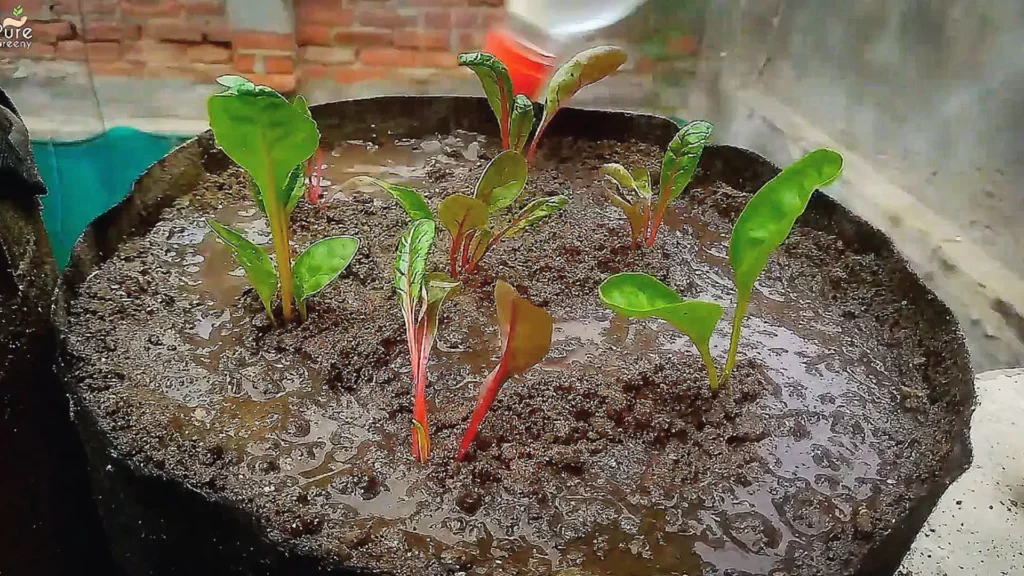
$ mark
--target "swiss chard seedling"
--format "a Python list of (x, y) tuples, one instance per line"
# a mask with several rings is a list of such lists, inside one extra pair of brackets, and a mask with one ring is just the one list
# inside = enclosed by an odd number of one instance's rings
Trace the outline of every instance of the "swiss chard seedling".
[(809, 153), (789, 166), (762, 187), (748, 202), (733, 228), (729, 249), (729, 261), (734, 270), (734, 282), (737, 292), (737, 302), (734, 316), (728, 356), (722, 378), (728, 378), (736, 363), (742, 320), (746, 313), (756, 280), (764, 269), (770, 256), (789, 236), (797, 218), (804, 212), (815, 189), (830, 184), (841, 175), (844, 161), (840, 153), (827, 149), (820, 149)]
[[(498, 120), (504, 149), (519, 152), (524, 150), (535, 123), (534, 104), (525, 94), (515, 95), (507, 66), (494, 56), (483, 51), (459, 54), (458, 63), (474, 71), (480, 80), (489, 104)], [(529, 159), (532, 163), (538, 141), (553, 117), (579, 90), (602, 79), (618, 70), (627, 59), (626, 51), (614, 46), (601, 46), (579, 53), (556, 71), (546, 88), (543, 114), (529, 152)]]
[[(685, 300), (659, 281), (643, 273), (622, 273), (609, 278), (599, 287), (599, 297), (611, 310), (636, 318), (657, 317), (669, 322), (694, 342), (707, 368), (712, 390), (727, 380), (735, 366), (742, 322), (747, 310), (756, 280), (764, 269), (770, 256), (788, 237), (797, 218), (804, 212), (814, 190), (833, 182), (842, 173), (843, 159), (839, 153), (825, 148), (810, 153), (788, 167), (762, 187), (748, 202), (733, 228), (729, 251), (730, 262), (734, 270), (734, 282), (737, 292), (737, 301), (726, 364), (719, 379), (710, 350), (710, 338), (722, 314), (722, 307), (716, 303), (699, 300)], [(618, 180), (625, 177), (616, 169), (613, 176)]]
[(715, 328), (723, 313), (722, 307), (714, 302), (684, 299), (669, 287), (649, 275), (640, 273), (621, 273), (606, 279), (599, 288), (599, 296), (603, 303), (611, 309), (628, 317), (639, 318), (657, 317), (668, 322), (675, 328), (689, 337), (696, 347), (707, 368), (711, 389), (717, 391), (719, 383), (714, 361), (710, 351), (710, 340)]
[(646, 169), (638, 168), (631, 171), (619, 164), (606, 164), (600, 172), (617, 184), (618, 192), (609, 192), (612, 203), (624, 211), (631, 229), (631, 244), (634, 248), (642, 241), (647, 247), (654, 244), (659, 229), (669, 205), (680, 195), (692, 178), (704, 148), (710, 137), (713, 127), (709, 122), (695, 121), (685, 125), (670, 142), (662, 164), (660, 188), (656, 204), (652, 206), (653, 198), (649, 174)]
[(546, 197), (533, 200), (518, 212), (506, 225), (494, 232), (490, 227), (490, 216), (507, 208), (518, 198), (525, 186), (527, 177), (527, 165), (522, 155), (514, 151), (505, 151), (494, 158), (486, 168), (477, 185), (473, 197), (457, 194), (448, 197), (438, 206), (438, 219), (452, 237), (448, 273), (457, 278), (463, 273), (472, 274), (483, 257), (504, 238), (515, 236), (565, 207), (569, 200), (563, 196)]
[(306, 301), (340, 275), (353, 258), (358, 246), (358, 239), (347, 236), (327, 238), (310, 245), (293, 263), (290, 242), (290, 214), (305, 191), (303, 166), (318, 147), (320, 134), (303, 97), (291, 102), (269, 87), (257, 85), (239, 76), (223, 76), (217, 81), (228, 89), (209, 98), (208, 112), (217, 145), (233, 160), (248, 172), (255, 201), (270, 221), (276, 265), (260, 247), (253, 244), (238, 231), (210, 219), (208, 223), (221, 240), (230, 246), (259, 295), (270, 317), (274, 320), (273, 301), (280, 288), (283, 316), (287, 322), (293, 319), (296, 304), (302, 318), (306, 317)]
[(424, 462), (429, 458), (431, 450), (426, 400), (427, 370), (430, 354), (438, 328), (440, 311), (444, 302), (459, 290), (460, 284), (443, 274), (426, 272), (427, 260), (434, 241), (436, 226), (431, 219), (414, 220), (400, 239), (395, 264), (395, 287), (400, 299), (407, 332), (407, 338), (410, 354), (412, 379), (414, 386), (414, 398), (412, 436), (412, 452), (417, 461)]
[(550, 348), (554, 322), (548, 313), (520, 296), (510, 285), (503, 281), (498, 281), (495, 286), (495, 299), (497, 310), (501, 343), (501, 356), (498, 364), (489, 374), (483, 382), (478, 400), (458, 451), (457, 460), (462, 461), (467, 454), (489, 409), (493, 403), (502, 385), (512, 376), (525, 372), (538, 363), (546, 356)]

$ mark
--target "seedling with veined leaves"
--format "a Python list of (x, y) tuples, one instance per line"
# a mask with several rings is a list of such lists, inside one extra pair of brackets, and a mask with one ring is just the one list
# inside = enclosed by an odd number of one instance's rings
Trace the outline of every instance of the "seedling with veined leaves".
[(421, 462), (426, 462), (431, 452), (426, 398), (427, 372), (429, 356), (438, 330), (440, 311), (444, 302), (458, 292), (461, 284), (442, 273), (426, 273), (427, 261), (435, 238), (436, 224), (431, 219), (418, 219), (413, 222), (400, 239), (395, 262), (395, 287), (400, 299), (407, 332), (407, 339), (410, 352), (412, 378), (414, 385), (414, 397), (412, 439), (412, 451), (415, 458)]
[(515, 236), (565, 207), (569, 200), (564, 196), (543, 197), (533, 200), (520, 210), (514, 218), (496, 232), (490, 228), (490, 215), (500, 212), (515, 202), (526, 185), (527, 175), (527, 164), (522, 155), (514, 151), (505, 151), (494, 158), (488, 165), (477, 184), (473, 197), (457, 194), (448, 197), (438, 206), (438, 220), (453, 238), (449, 256), (449, 274), (456, 278), (465, 273), (472, 274), (486, 254), (504, 238)]
[(712, 390), (716, 390), (721, 382), (726, 382), (735, 367), (742, 322), (747, 310), (755, 282), (766, 266), (770, 256), (788, 237), (798, 217), (804, 212), (814, 190), (833, 182), (842, 173), (843, 157), (833, 150), (821, 149), (808, 154), (788, 167), (762, 187), (748, 202), (733, 229), (729, 249), (730, 262), (733, 267), (737, 298), (728, 355), (720, 379), (710, 352), (710, 340), (723, 311), (719, 304), (701, 300), (686, 300), (653, 277), (640, 273), (623, 273), (608, 278), (599, 288), (600, 299), (609, 308), (630, 317), (640, 318), (657, 317), (667, 321), (693, 341), (707, 367)]
[(280, 289), (283, 316), (286, 321), (293, 321), (296, 307), (304, 320), (306, 316), (306, 301), (340, 275), (351, 261), (358, 247), (358, 239), (348, 236), (327, 238), (314, 243), (293, 261), (290, 243), (290, 215), (305, 191), (304, 165), (318, 148), (320, 135), (304, 98), (300, 96), (292, 103), (269, 87), (257, 85), (240, 76), (222, 76), (217, 81), (227, 89), (210, 97), (208, 104), (210, 123), (217, 145), (250, 175), (254, 200), (269, 220), (277, 266), (265, 251), (245, 238), (239, 231), (211, 219), (206, 221), (224, 243), (230, 247), (261, 299), (270, 318), (274, 320), (274, 299)]
[[(437, 219), (452, 237), (449, 259), (449, 276), (459, 278), (463, 273), (472, 274), (483, 257), (504, 238), (517, 235), (565, 207), (569, 200), (564, 196), (543, 197), (531, 201), (495, 233), (490, 226), (491, 216), (507, 208), (518, 199), (526, 185), (527, 167), (524, 157), (516, 151), (504, 151), (489, 163), (477, 184), (473, 197), (460, 194), (450, 195), (438, 206)], [(352, 179), (343, 184), (343, 188), (364, 185), (374, 185), (391, 195), (403, 208), (411, 220), (434, 218), (434, 214), (423, 195), (414, 189), (363, 176)]]
[(704, 148), (710, 137), (713, 127), (709, 122), (695, 121), (685, 125), (670, 142), (662, 164), (660, 188), (656, 204), (652, 206), (653, 198), (649, 172), (644, 168), (636, 168), (631, 171), (619, 164), (607, 164), (601, 168), (601, 173), (618, 185), (619, 193), (609, 191), (610, 200), (625, 213), (631, 229), (631, 247), (635, 248), (639, 242), (652, 246), (669, 205), (681, 194), (692, 178)]
[[(462, 53), (458, 58), (459, 64), (473, 70), (480, 80), (489, 103), (498, 120), (504, 149), (522, 152), (534, 127), (535, 116), (533, 102), (524, 94), (513, 95), (513, 89), (507, 66), (494, 56), (483, 52)], [(627, 53), (617, 46), (600, 46), (583, 51), (569, 60), (554, 73), (545, 91), (542, 116), (529, 150), (528, 158), (532, 163), (538, 142), (555, 114), (581, 89), (602, 79), (618, 70), (627, 60)]]
[(499, 280), (495, 286), (495, 299), (497, 310), (501, 343), (501, 356), (498, 364), (488, 375), (482, 384), (480, 394), (469, 424), (461, 442), (457, 455), (459, 461), (464, 459), (473, 443), (481, 425), (503, 384), (514, 375), (525, 372), (544, 359), (549, 351), (553, 332), (553, 320), (545, 310), (534, 305), (522, 297), (507, 283)]

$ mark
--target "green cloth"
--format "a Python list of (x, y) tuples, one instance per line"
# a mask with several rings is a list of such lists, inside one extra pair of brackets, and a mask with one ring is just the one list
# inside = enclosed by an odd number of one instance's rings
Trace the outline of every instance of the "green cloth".
[(45, 141), (33, 141), (33, 149), (40, 174), (48, 189), (48, 194), (42, 198), (44, 221), (58, 265), (62, 268), (67, 264), (72, 249), (79, 236), (94, 219), (116, 204), (128, 194), (134, 181), (149, 167), (186, 139), (180, 136), (149, 134), (130, 127), (116, 127), (86, 140), (65, 142)]

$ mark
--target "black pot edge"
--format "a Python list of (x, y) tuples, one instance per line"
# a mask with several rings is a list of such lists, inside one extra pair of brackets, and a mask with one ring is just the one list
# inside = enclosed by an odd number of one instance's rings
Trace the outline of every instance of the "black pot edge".
[[(210, 130), (184, 143), (148, 169), (133, 185), (132, 193), (89, 226), (75, 245), (72, 256), (56, 290), (54, 315), (60, 328), (66, 325), (66, 309), (79, 287), (93, 270), (113, 255), (122, 241), (154, 226), (161, 212), (177, 198), (193, 190), (205, 170), (220, 170), (229, 162), (216, 147)], [(928, 288), (890, 238), (826, 194), (816, 190), (807, 213), (822, 211), (849, 223), (849, 234), (870, 240), (877, 251), (892, 255), (905, 269), (923, 305), (932, 306), (934, 314), (955, 339), (960, 353), (961, 382), (951, 392), (957, 395), (961, 412), (955, 427), (956, 441), (941, 480), (932, 483), (901, 523), (884, 538), (874, 543), (866, 564), (854, 576), (893, 575), (943, 493), (969, 467), (972, 457), (969, 429), (975, 405), (974, 376), (964, 332), (949, 307)], [(367, 116), (360, 110), (367, 107), (397, 122), (413, 113), (424, 121), (408, 126), (407, 138), (461, 129), (495, 136), (497, 132), (491, 110), (484, 98), (459, 96), (387, 96), (340, 101), (311, 106), (323, 132), (350, 131), (346, 119), (365, 130)], [(679, 128), (667, 118), (649, 114), (566, 108), (555, 117), (545, 135), (546, 139), (570, 136), (587, 139), (635, 140), (665, 146)], [(188, 494), (196, 507), (206, 506), (216, 496), (183, 488), (156, 471), (131, 465), (125, 458), (111, 452), (113, 444), (95, 420), (89, 417), (75, 393), (67, 363), (62, 360), (58, 369), (73, 400), (77, 420), (91, 459), (102, 448), (112, 460), (104, 463), (131, 473), (123, 480), (143, 482), (158, 480), (173, 490)], [(755, 167), (762, 185), (781, 170), (758, 153), (729, 145), (714, 145), (707, 150), (741, 155)], [(246, 525), (253, 530), (251, 542), (261, 542), (278, 551), (251, 517)], [(284, 550), (281, 569), (295, 570), (289, 559), (300, 558)], [(107, 449), (92, 445), (89, 437), (100, 438)], [(94, 482), (103, 472), (93, 463)], [(171, 187), (182, 191), (175, 194), (162, 194)]]

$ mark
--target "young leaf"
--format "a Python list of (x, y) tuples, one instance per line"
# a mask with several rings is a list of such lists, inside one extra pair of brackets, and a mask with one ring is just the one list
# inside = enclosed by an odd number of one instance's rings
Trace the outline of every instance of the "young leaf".
[(485, 255), (490, 246), (488, 245), (495, 235), (490, 230), (484, 229), (480, 229), (473, 237), (469, 247), (470, 260), (472, 268), (471, 273), (475, 268), (475, 264), (479, 262)]
[(659, 204), (667, 205), (673, 201), (681, 194), (692, 178), (704, 148), (710, 138), (714, 126), (706, 121), (698, 120), (686, 124), (677, 134), (669, 144), (662, 166), (661, 181), (661, 190), (659, 198)]
[(697, 348), (707, 367), (712, 390), (717, 390), (718, 380), (713, 360), (710, 354), (710, 340), (714, 330), (723, 313), (722, 307), (716, 303), (699, 300), (685, 300), (670, 288), (651, 276), (640, 273), (621, 273), (606, 279), (599, 288), (600, 299), (609, 308), (628, 317), (640, 318), (657, 317), (667, 321), (690, 338)]
[(637, 184), (629, 170), (620, 164), (614, 163), (602, 165), (600, 173), (617, 184), (622, 188), (630, 192), (638, 194)]
[(296, 300), (301, 303), (320, 291), (340, 275), (352, 260), (359, 246), (359, 240), (350, 236), (340, 236), (323, 239), (311, 245), (296, 259), (293, 269)]
[(522, 152), (532, 131), (535, 119), (534, 104), (527, 96), (520, 94), (515, 97), (511, 119), (510, 130), (510, 142), (509, 149), (518, 152)]
[(469, 68), (477, 75), (480, 80), (487, 99), (499, 123), (504, 146), (508, 146), (508, 133), (511, 101), (513, 96), (513, 88), (507, 67), (497, 58), (490, 54), (482, 52), (461, 53), (458, 57), (458, 64)]
[(433, 219), (434, 215), (423, 195), (415, 189), (389, 183), (372, 177), (358, 176), (349, 180), (342, 185), (342, 189), (357, 187), (369, 184), (375, 185), (391, 195), (405, 210), (411, 220), (426, 219)]
[(433, 220), (426, 219), (414, 220), (400, 240), (395, 263), (396, 276), (395, 285), (397, 291), (404, 302), (412, 303), (418, 301), (422, 293), (427, 261), (434, 239), (436, 231), (436, 226)]
[(308, 105), (308, 102), (304, 96), (299, 95), (295, 97), (293, 102), (293, 106), (306, 117), (312, 119), (312, 115)]
[(479, 399), (466, 432), (463, 437), (456, 460), (463, 460), (472, 444), (488, 410), (496, 397), (501, 386), (512, 376), (526, 371), (542, 360), (547, 354), (550, 348), (553, 326), (552, 318), (547, 312), (524, 299), (507, 283), (499, 280), (494, 287), (502, 349), (499, 364), (484, 381)]
[(735, 364), (742, 320), (746, 312), (755, 282), (765, 267), (770, 256), (789, 235), (796, 220), (804, 211), (815, 189), (829, 184), (839, 177), (843, 168), (843, 157), (837, 152), (827, 149), (820, 149), (811, 152), (787, 167), (779, 174), (763, 186), (748, 202), (734, 226), (729, 247), (729, 259), (734, 271), (734, 280), (737, 290), (737, 306), (734, 318), (729, 354), (723, 377), (728, 377)]
[(320, 136), (315, 123), (278, 93), (267, 87), (240, 83), (231, 79), (231, 86), (227, 91), (211, 96), (208, 102), (209, 121), (217, 143), (229, 157), (245, 169), (255, 180), (262, 190), (272, 189), (278, 192), (284, 188), (291, 170), (311, 156), (319, 145)]
[(489, 216), (487, 206), (478, 199), (459, 194), (454, 194), (442, 201), (438, 208), (438, 218), (443, 227), (455, 238), (471, 230), (483, 229), (487, 227)]
[(276, 269), (268, 254), (260, 247), (247, 240), (241, 233), (212, 219), (207, 218), (207, 223), (223, 242), (231, 248), (236, 259), (243, 268), (248, 279), (258, 293), (269, 315), (273, 320), (273, 300), (278, 288), (278, 278)]
[(644, 231), (644, 217), (640, 209), (610, 190), (608, 192), (610, 201), (622, 210), (627, 218), (631, 231), (631, 244), (634, 248), (638, 240)]
[(217, 83), (229, 89), (247, 85), (254, 85), (251, 81), (241, 76), (235, 75), (223, 75), (215, 79)]
[(630, 174), (635, 184), (635, 188), (640, 196), (644, 198), (652, 198), (652, 191), (649, 171), (645, 168), (641, 167), (631, 171)]
[(710, 137), (713, 127), (710, 123), (699, 120), (686, 124), (670, 142), (663, 161), (661, 176), (661, 183), (657, 209), (651, 227), (651, 231), (646, 244), (651, 247), (656, 240), (657, 233), (669, 204), (679, 196), (691, 180), (705, 146)]
[(558, 69), (552, 77), (547, 88), (542, 116), (539, 127), (532, 143), (529, 156), (532, 161), (537, 144), (546, 128), (559, 109), (567, 103), (581, 89), (602, 79), (618, 70), (627, 60), (627, 53), (617, 46), (600, 46), (579, 53)]
[(495, 212), (511, 204), (519, 195), (525, 186), (528, 175), (528, 168), (525, 158), (517, 152), (512, 150), (506, 150), (495, 157), (487, 166), (476, 187), (474, 197), (488, 206), (490, 212)]
[(535, 199), (522, 209), (505, 235), (510, 237), (518, 234), (549, 216), (563, 209), (568, 204), (568, 198), (564, 196), (556, 196)]
[[(288, 179), (282, 193), (288, 197), (285, 203), (286, 213), (290, 216), (298, 202), (306, 192), (306, 185), (304, 172), (302, 163), (291, 170), (288, 176)], [(262, 210), (262, 201), (260, 203), (261, 208)]]
[(248, 188), (252, 197), (260, 212), (266, 214), (266, 209), (262, 199), (262, 194), (257, 183), (252, 178), (248, 178)]

